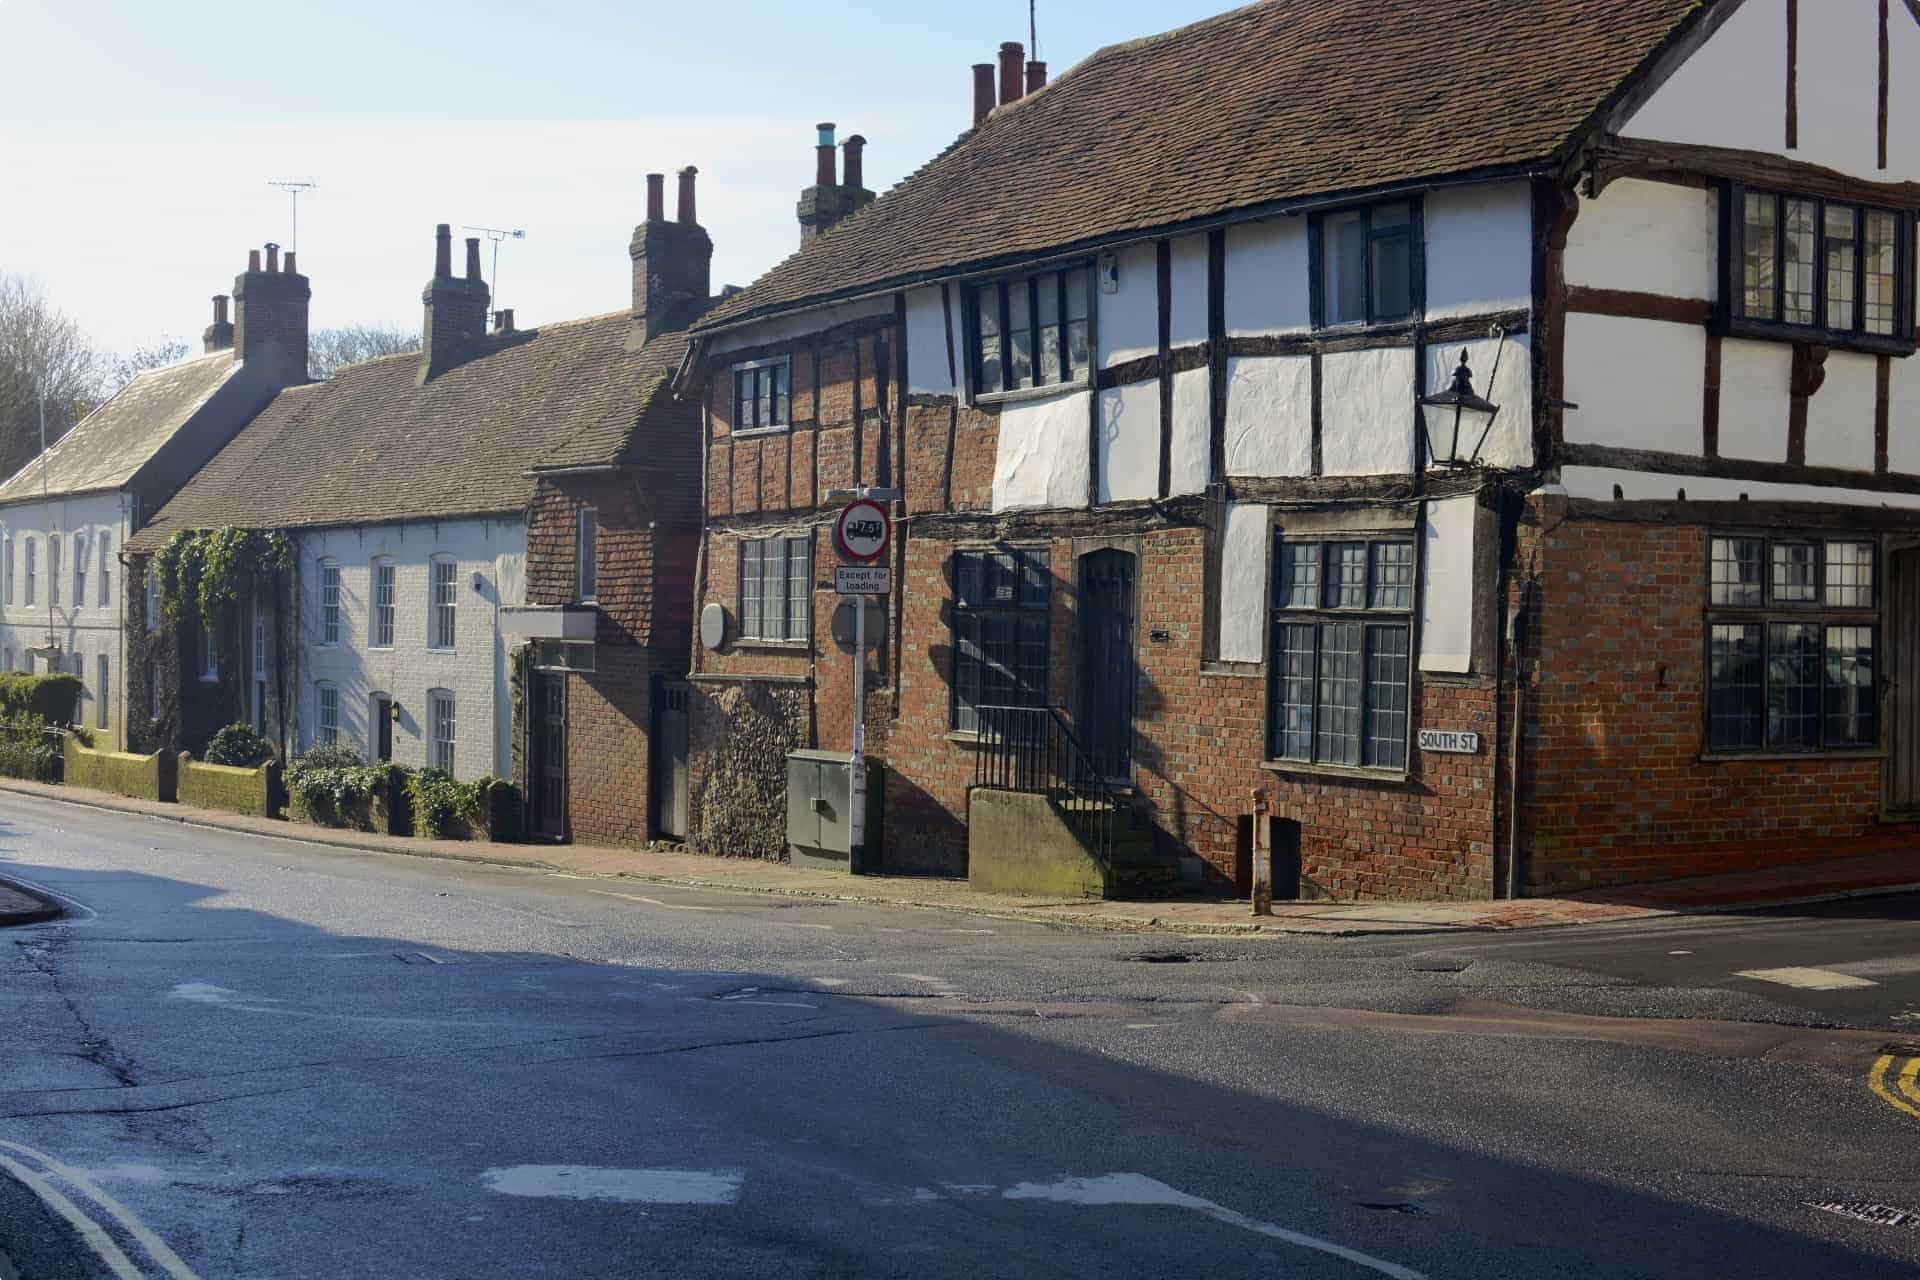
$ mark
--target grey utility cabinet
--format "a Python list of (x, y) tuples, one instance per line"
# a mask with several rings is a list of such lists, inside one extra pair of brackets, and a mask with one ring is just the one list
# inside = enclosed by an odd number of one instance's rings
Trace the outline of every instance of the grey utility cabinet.
[(855, 872), (875, 870), (879, 864), (881, 801), (881, 771), (873, 760), (867, 760), (867, 811), (864, 866), (851, 865), (851, 754), (814, 750), (798, 750), (787, 755), (787, 843), (792, 865)]

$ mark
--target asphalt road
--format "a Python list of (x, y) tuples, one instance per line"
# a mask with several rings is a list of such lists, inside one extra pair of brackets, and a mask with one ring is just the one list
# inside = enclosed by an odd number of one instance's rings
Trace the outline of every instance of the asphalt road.
[[(1867, 1073), (1900, 1008), (1812, 1010), (1802, 989), (1727, 977), (1724, 966), (1621, 972), (1652, 935), (1576, 930), (1515, 940), (1166, 939), (1080, 933), (972, 917), (680, 890), (267, 842), (8, 795), (0, 800), (0, 870), (71, 901), (67, 920), (0, 932), (0, 1247), (22, 1277), (958, 1276), (1459, 1277), (1891, 1276), (1920, 1267), (1920, 1227), (1877, 1225), (1808, 1202), (1920, 1208), (1920, 1122), (1868, 1088)], [(1859, 954), (1830, 945), (1803, 958), (1849, 964), (1910, 951), (1898, 927)], [(1807, 921), (1778, 945), (1882, 927), (1872, 917)]]

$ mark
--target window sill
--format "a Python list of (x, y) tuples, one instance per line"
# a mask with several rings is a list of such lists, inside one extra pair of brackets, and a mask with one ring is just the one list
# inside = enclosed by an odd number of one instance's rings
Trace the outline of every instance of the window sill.
[(976, 731), (951, 730), (943, 735), (944, 739), (949, 742), (965, 746), (979, 746), (982, 742), (980, 734)]
[(1711, 330), (1721, 336), (1779, 342), (1811, 344), (1837, 350), (1847, 350), (1902, 357), (1912, 356), (1917, 349), (1913, 335), (1879, 334), (1833, 330), (1768, 321), (1760, 321), (1735, 317), (1718, 323)]
[(972, 398), (972, 404), (982, 406), (1024, 402), (1049, 398), (1067, 393), (1090, 389), (1091, 383), (1089, 379), (1082, 378), (1074, 381), (995, 392), (976, 393)]
[(766, 650), (770, 651), (803, 652), (809, 651), (812, 643), (810, 639), (782, 640), (740, 637), (733, 640), (731, 647), (737, 649)]
[(436, 646), (427, 646), (424, 651), (430, 654), (455, 655), (459, 652), (456, 647)]
[(773, 426), (731, 429), (727, 438), (736, 439), (749, 439), (788, 434), (791, 430), (791, 424), (783, 424)]
[(1294, 761), (1269, 759), (1261, 762), (1260, 767), (1275, 774), (1331, 778), (1391, 784), (1403, 784), (1411, 781), (1411, 774), (1405, 770), (1376, 769)]
[(1888, 755), (1884, 749), (1876, 748), (1804, 751), (1702, 752), (1697, 755), (1697, 762), (1704, 764), (1719, 764), (1761, 762), (1796, 762), (1884, 760)]

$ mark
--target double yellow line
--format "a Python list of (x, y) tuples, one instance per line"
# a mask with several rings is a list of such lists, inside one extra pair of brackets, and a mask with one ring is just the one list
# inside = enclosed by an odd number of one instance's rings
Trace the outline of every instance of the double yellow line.
[(1888, 1079), (1899, 1059), (1890, 1053), (1878, 1057), (1869, 1074), (1869, 1082), (1873, 1092), (1893, 1107), (1916, 1118), (1920, 1118), (1920, 1057), (1908, 1058), (1895, 1075), (1891, 1086)]

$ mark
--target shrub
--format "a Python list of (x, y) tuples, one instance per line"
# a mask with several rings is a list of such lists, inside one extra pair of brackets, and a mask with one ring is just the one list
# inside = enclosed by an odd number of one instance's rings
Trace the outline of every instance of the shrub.
[(345, 746), (317, 746), (293, 758), (286, 770), (285, 782), (289, 795), (307, 812), (317, 815), (342, 815), (371, 799), (386, 779), (386, 769), (365, 764), (355, 752)]
[(67, 673), (33, 674), (13, 672), (0, 674), (0, 718), (12, 719), (24, 716), (33, 716), (51, 724), (65, 724), (73, 720), (83, 684), (79, 677)]
[(485, 799), (492, 780), (485, 779), (472, 783), (461, 783), (445, 772), (437, 769), (422, 769), (408, 774), (404, 786), (410, 805), (415, 832), (430, 838), (439, 838), (452, 832), (460, 823), (473, 825), (482, 823), (485, 817)]
[(45, 722), (37, 716), (23, 715), (0, 718), (0, 775), (36, 781), (56, 781), (59, 752), (57, 743), (47, 734)]
[(235, 723), (223, 727), (214, 734), (207, 747), (204, 758), (207, 763), (247, 768), (254, 768), (271, 760), (274, 755), (273, 747), (246, 723)]

